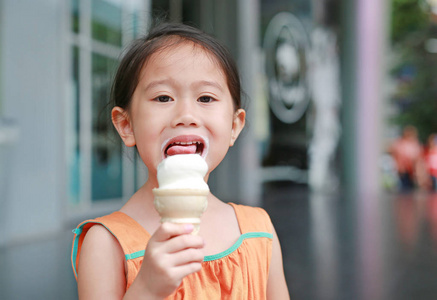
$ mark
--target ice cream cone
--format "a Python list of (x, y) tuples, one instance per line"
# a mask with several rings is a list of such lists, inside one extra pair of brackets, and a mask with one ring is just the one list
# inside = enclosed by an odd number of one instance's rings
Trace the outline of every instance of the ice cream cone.
[(209, 193), (209, 190), (199, 189), (164, 189), (156, 188), (153, 189), (154, 197), (154, 205), (161, 217), (161, 222), (168, 222), (184, 224), (194, 224), (194, 229), (192, 234), (198, 234), (200, 227), (200, 219), (207, 206), (207, 197)]

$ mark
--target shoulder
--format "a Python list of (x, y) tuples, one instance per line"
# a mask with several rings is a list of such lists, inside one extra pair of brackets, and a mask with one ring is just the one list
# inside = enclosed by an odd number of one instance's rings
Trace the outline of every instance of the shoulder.
[(264, 231), (269, 233), (273, 233), (273, 226), (269, 216), (267, 212), (263, 208), (257, 207), (248, 206), (239, 204), (229, 203), (234, 209), (239, 223), (242, 231), (242, 233), (254, 231)]
[[(124, 265), (124, 253), (121, 246), (115, 236), (108, 231), (104, 226), (97, 224), (89, 228), (86, 235), (84, 237), (80, 253), (80, 259), (78, 265), (78, 276), (81, 272), (81, 268), (85, 265), (92, 265), (97, 264), (103, 262), (107, 263), (112, 261), (122, 265)], [(104, 256), (105, 260), (101, 260)], [(89, 260), (90, 264), (87, 264)]]
[(111, 232), (106, 228), (103, 225), (97, 224), (92, 225), (87, 231), (86, 236), (85, 234), (84, 239), (82, 247), (82, 251), (85, 246), (95, 245), (99, 245), (104, 246), (104, 245), (112, 247), (116, 246), (121, 249), (117, 240)]
[(260, 217), (269, 218), (268, 214), (263, 208), (259, 207), (250, 206), (241, 204), (229, 203), (234, 209), (236, 211), (241, 214), (245, 214), (254, 215), (257, 217)]
[(93, 256), (106, 255), (111, 255), (114, 257), (119, 257), (120, 252), (123, 259), (123, 249), (114, 231), (114, 226), (117, 222), (114, 219), (113, 214), (82, 222), (77, 228), (72, 231), (76, 234), (74, 235), (72, 249), (72, 265), (76, 278), (79, 272), (79, 268), (85, 264), (81, 263), (88, 258)]

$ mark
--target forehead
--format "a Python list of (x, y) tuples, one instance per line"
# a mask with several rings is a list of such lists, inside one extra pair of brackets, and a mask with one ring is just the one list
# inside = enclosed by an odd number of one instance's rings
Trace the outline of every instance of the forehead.
[(204, 67), (211, 67), (222, 73), (220, 74), (226, 77), (224, 70), (217, 57), (212, 52), (201, 45), (194, 42), (185, 40), (178, 38), (171, 38), (171, 39), (156, 49), (144, 63), (143, 70), (152, 65), (159, 65), (163, 67), (176, 64), (195, 62), (202, 65)]

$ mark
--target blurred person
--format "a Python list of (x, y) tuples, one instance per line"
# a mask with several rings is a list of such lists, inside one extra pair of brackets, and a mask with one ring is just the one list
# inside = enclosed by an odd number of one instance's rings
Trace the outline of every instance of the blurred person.
[(423, 152), (422, 146), (418, 139), (417, 129), (412, 126), (406, 126), (403, 130), (402, 136), (393, 142), (390, 147), (389, 152), (394, 158), (399, 179), (400, 187), (402, 191), (409, 191), (415, 188), (417, 183), (418, 186), (422, 185), (422, 174), (421, 170), (422, 166), (421, 160), (423, 162), (422, 158)]
[(437, 134), (431, 134), (428, 139), (428, 141), (425, 154), (425, 159), (427, 170), (429, 174), (430, 182), (430, 187), (433, 191), (437, 191)]

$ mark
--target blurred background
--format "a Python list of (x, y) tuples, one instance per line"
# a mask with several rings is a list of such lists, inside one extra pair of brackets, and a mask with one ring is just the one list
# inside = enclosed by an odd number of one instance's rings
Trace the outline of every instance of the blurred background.
[(123, 147), (113, 132), (107, 105), (111, 80), (124, 47), (132, 40), (146, 33), (151, 23), (158, 20), (189, 23), (215, 36), (228, 46), (240, 67), (248, 119), (243, 135), (210, 179), (211, 191), (223, 200), (264, 207), (269, 213), (282, 243), (285, 273), (292, 299), (437, 299), (437, 138), (437, 20), (437, 1), (431, 0), (17, 0), (0, 0), (0, 299), (77, 299), (76, 283), (70, 265), (71, 231), (79, 222), (117, 210), (147, 178), (147, 171), (133, 151)]

